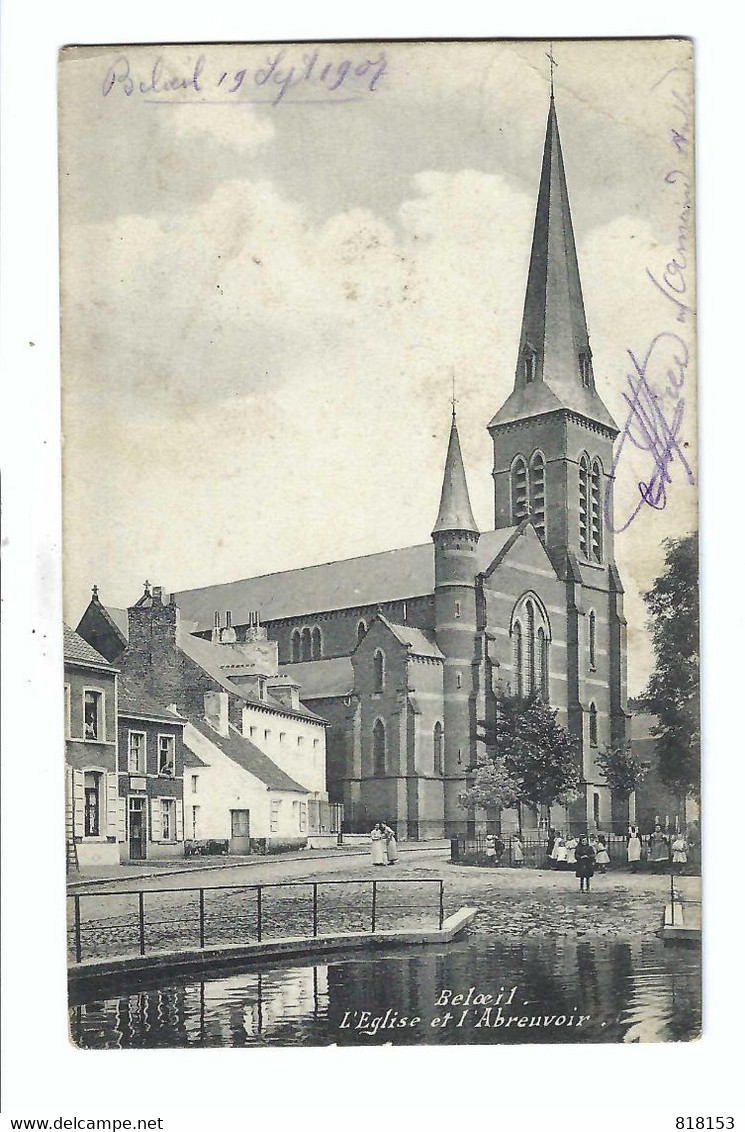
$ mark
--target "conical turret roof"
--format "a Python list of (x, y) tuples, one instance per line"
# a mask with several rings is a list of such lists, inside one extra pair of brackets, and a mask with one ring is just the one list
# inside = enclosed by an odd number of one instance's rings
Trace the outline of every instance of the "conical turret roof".
[(438, 515), (432, 534), (456, 530), (474, 532), (479, 532), (472, 512), (456, 422), (455, 412), (453, 412), (452, 422), (445, 466), (442, 490)]
[(491, 422), (490, 427), (562, 408), (571, 410), (618, 432), (617, 426), (596, 390), (571, 214), (553, 92), (549, 108), (514, 388), (513, 392)]

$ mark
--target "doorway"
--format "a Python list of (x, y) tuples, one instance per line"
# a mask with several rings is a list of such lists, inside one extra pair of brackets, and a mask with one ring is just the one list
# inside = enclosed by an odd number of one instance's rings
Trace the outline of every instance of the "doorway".
[(146, 856), (146, 831), (145, 808), (146, 799), (141, 797), (129, 797), (129, 856), (131, 860), (144, 860)]
[(234, 854), (246, 854), (250, 852), (250, 811), (246, 809), (237, 810), (231, 810), (231, 829), (230, 852)]

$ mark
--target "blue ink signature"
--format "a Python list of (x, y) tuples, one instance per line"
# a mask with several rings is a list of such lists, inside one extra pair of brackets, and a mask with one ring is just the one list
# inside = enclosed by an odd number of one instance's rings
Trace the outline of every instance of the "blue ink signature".
[[(135, 95), (146, 96), (143, 101), (164, 103), (219, 104), (247, 102), (277, 106), (292, 89), (303, 87), (309, 97), (287, 98), (288, 102), (299, 103), (355, 101), (367, 92), (375, 92), (387, 69), (387, 59), (383, 51), (375, 58), (323, 60), (319, 48), (287, 62), (287, 52), (283, 47), (258, 68), (243, 67), (210, 75), (206, 72), (207, 60), (202, 54), (185, 73), (174, 74), (167, 66), (162, 55), (155, 59), (144, 77), (136, 77), (127, 55), (119, 55), (108, 68), (102, 84), (102, 96), (106, 97), (119, 89), (128, 99)], [(208, 97), (213, 91), (219, 95), (215, 98)], [(338, 97), (337, 92), (342, 93), (351, 97)], [(172, 97), (181, 93), (187, 97)]]
[[(634, 370), (627, 378), (627, 391), (623, 394), (629, 413), (619, 439), (611, 470), (605, 501), (606, 523), (616, 533), (621, 533), (629, 527), (643, 507), (648, 506), (659, 511), (667, 506), (667, 486), (672, 483), (671, 466), (678, 461), (689, 484), (695, 484), (693, 472), (683, 450), (681, 434), (686, 402), (682, 392), (689, 363), (688, 347), (680, 336), (671, 332), (662, 332), (654, 337), (641, 363), (631, 350), (627, 351)], [(620, 526), (613, 526), (611, 493), (614, 475), (628, 444), (638, 451), (649, 453), (652, 471), (648, 479), (638, 483), (639, 499), (631, 513)], [(665, 385), (661, 393), (649, 379), (649, 372), (653, 364), (664, 369)]]

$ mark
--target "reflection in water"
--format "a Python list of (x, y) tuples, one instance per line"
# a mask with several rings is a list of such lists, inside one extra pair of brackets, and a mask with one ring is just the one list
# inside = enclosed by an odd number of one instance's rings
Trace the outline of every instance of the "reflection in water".
[[(656, 939), (631, 943), (579, 942), (560, 939), (503, 943), (472, 936), (447, 948), (338, 957), (318, 966), (277, 966), (261, 972), (255, 968), (231, 976), (175, 979), (164, 986), (115, 993), (113, 987), (104, 1000), (90, 1000), (82, 989), (71, 990), (71, 1032), (75, 1043), (86, 1048), (357, 1044), (592, 1042), (638, 1042), (690, 1040), (699, 1034), (701, 1010), (700, 956), (696, 952), (665, 950)], [(452, 1005), (447, 1022), (448, 1006), (436, 1004), (445, 991), (465, 996), (472, 987), (470, 1006)], [(496, 996), (502, 991), (502, 1013), (472, 1001), (478, 993)], [(414, 1025), (390, 1025), (418, 1017)], [(520, 1017), (534, 1020), (518, 1028)], [(512, 1004), (504, 1005), (513, 987)], [(387, 1016), (388, 1025), (374, 1024)]]

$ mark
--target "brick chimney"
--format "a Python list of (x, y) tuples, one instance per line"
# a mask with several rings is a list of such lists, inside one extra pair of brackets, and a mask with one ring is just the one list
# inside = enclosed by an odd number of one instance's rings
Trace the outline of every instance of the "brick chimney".
[(222, 736), (227, 738), (229, 734), (229, 708), (228, 693), (224, 691), (206, 691), (204, 695), (204, 710), (206, 721)]

